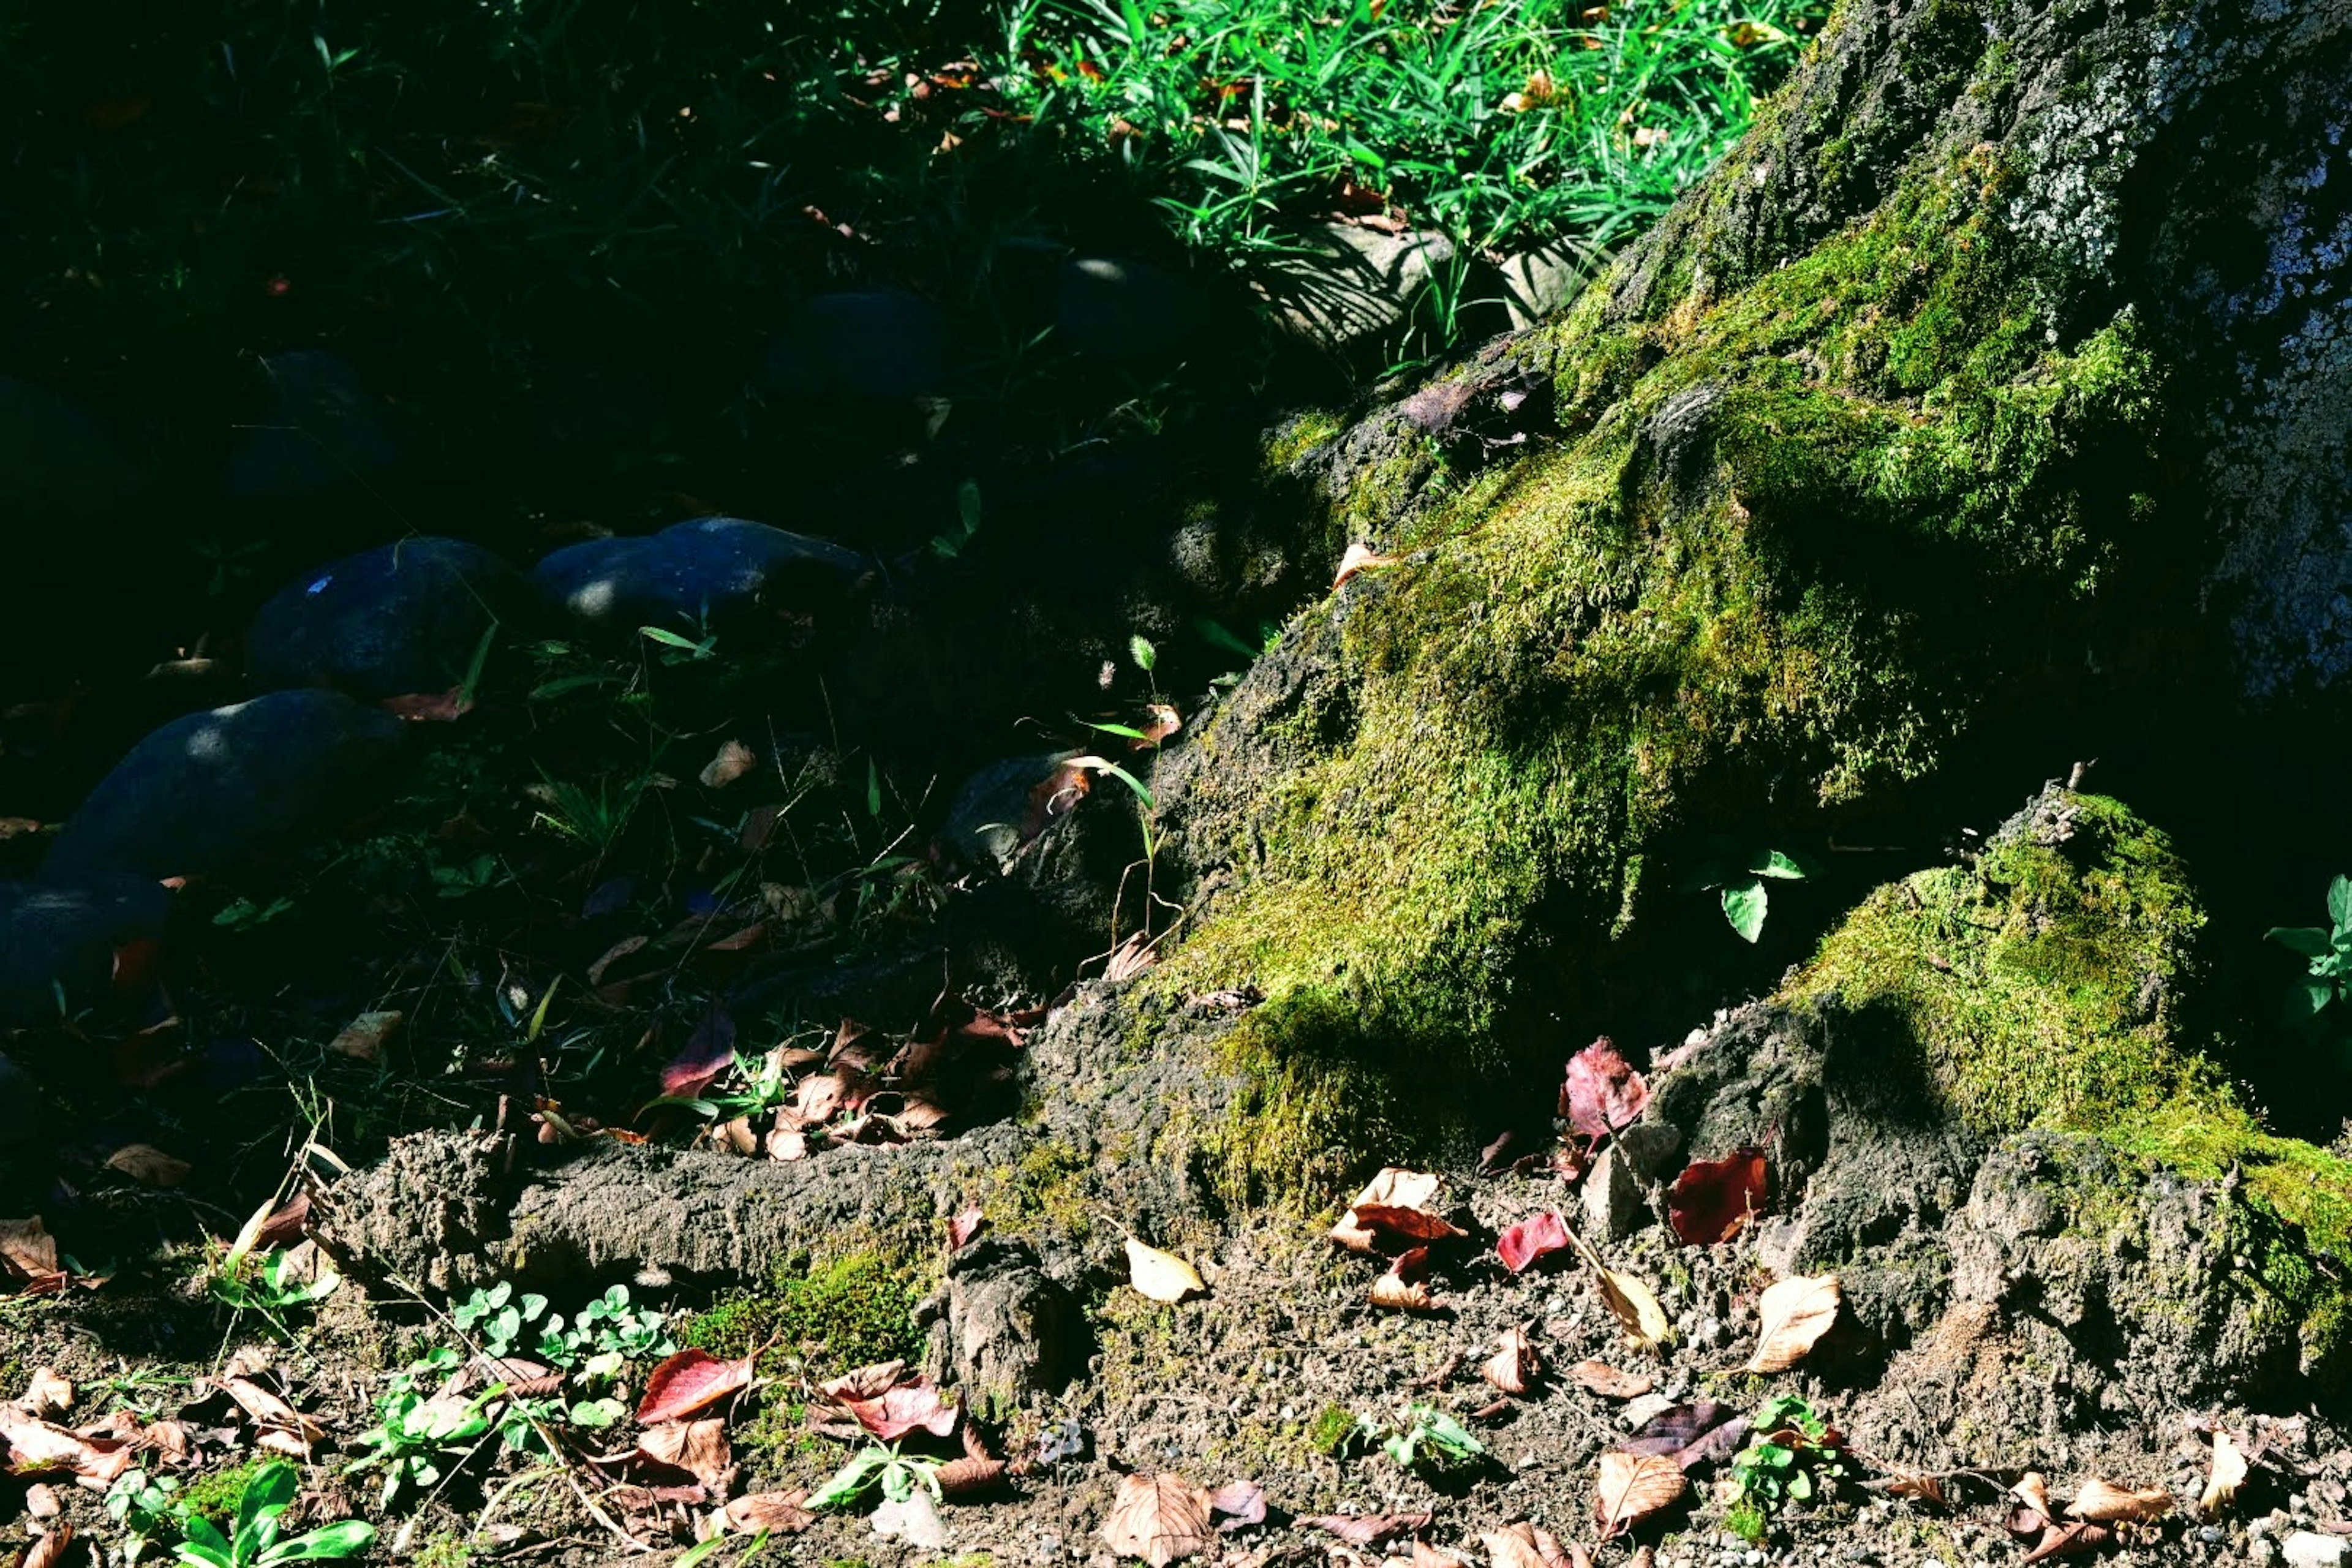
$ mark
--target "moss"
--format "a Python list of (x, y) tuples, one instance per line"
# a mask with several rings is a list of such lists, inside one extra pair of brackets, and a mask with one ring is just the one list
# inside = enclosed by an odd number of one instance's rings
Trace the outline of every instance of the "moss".
[[(1973, 864), (1927, 870), (1874, 893), (1832, 933), (1780, 998), (1792, 1005), (1836, 1004), (1873, 1026), (1873, 1041), (1907, 1056), (1928, 1091), (1955, 1117), (1989, 1136), (2040, 1126), (2092, 1135), (2128, 1158), (2128, 1169), (2158, 1164), (2209, 1181), (2237, 1172), (2242, 1195), (2225, 1219), (2250, 1283), (2302, 1323), (2306, 1368), (2335, 1366), (2346, 1350), (2343, 1288), (2308, 1262), (2313, 1249), (2342, 1258), (2352, 1237), (2352, 1161), (2267, 1131), (2218, 1062), (2186, 1041), (2179, 999), (2196, 979), (2203, 913), (2168, 840), (2107, 797), (2054, 791)], [(2098, 1240), (2125, 1223), (2121, 1195), (2080, 1183), (2068, 1190), (2069, 1228)]]
[(227, 1468), (202, 1474), (191, 1479), (180, 1491), (178, 1500), (191, 1511), (222, 1526), (233, 1519), (247, 1489), (262, 1470), (285, 1461), (257, 1457)]
[(778, 1266), (771, 1290), (731, 1297), (688, 1321), (679, 1333), (680, 1342), (727, 1357), (741, 1357), (766, 1344), (800, 1359), (808, 1376), (821, 1378), (883, 1361), (917, 1358), (924, 1342), (912, 1317), (915, 1296), (908, 1274), (876, 1255), (859, 1252), (811, 1267), (803, 1260)]
[(1325, 1406), (1307, 1429), (1307, 1441), (1315, 1451), (1335, 1458), (1343, 1457), (1355, 1439), (1359, 1426), (1357, 1418), (1353, 1413), (1339, 1405)]
[(1337, 414), (1328, 410), (1311, 409), (1292, 416), (1274, 435), (1265, 448), (1264, 463), (1267, 468), (1276, 470), (1286, 468), (1345, 431), (1345, 421)]

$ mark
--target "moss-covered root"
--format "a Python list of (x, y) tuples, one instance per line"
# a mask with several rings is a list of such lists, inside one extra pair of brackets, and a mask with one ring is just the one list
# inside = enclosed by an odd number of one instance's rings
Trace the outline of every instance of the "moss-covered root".
[(2341, 1375), (2348, 1238), (2352, 1240), (2352, 1161), (2267, 1131), (2215, 1060), (2184, 1035), (2180, 997), (2196, 978), (2202, 915), (2182, 866), (2163, 836), (2106, 797), (2052, 790), (2003, 828), (1972, 864), (1927, 870), (1876, 891), (1832, 933), (1778, 1000), (1798, 1007), (1836, 1000), (1849, 1014), (1875, 1023), (1873, 1043), (1915, 1051), (1920, 1077), (1953, 1117), (1993, 1137), (2040, 1128), (2094, 1136), (2124, 1157), (2115, 1168), (2131, 1182), (2153, 1166), (2221, 1184), (2232, 1199), (2231, 1225), (2244, 1229), (2249, 1311), (2292, 1310), (2299, 1319), (2307, 1373)]

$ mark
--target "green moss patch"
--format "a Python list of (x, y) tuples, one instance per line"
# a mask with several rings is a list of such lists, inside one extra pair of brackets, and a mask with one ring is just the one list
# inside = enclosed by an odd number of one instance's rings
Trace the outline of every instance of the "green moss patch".
[(732, 1296), (688, 1321), (678, 1334), (682, 1342), (727, 1357), (740, 1357), (766, 1345), (801, 1361), (811, 1377), (828, 1377), (874, 1363), (919, 1357), (924, 1341), (913, 1320), (914, 1292), (908, 1278), (872, 1254), (852, 1254), (821, 1265), (786, 1264), (776, 1269), (772, 1290)]

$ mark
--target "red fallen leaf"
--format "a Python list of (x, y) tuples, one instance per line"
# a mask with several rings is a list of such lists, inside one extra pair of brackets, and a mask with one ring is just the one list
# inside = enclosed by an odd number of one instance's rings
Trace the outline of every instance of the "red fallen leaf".
[(1698, 1463), (1726, 1458), (1743, 1445), (1749, 1432), (1747, 1419), (1730, 1407), (1709, 1401), (1700, 1400), (1669, 1407), (1646, 1422), (1618, 1447), (1630, 1454), (1670, 1457), (1681, 1469), (1687, 1470)]
[(1734, 1237), (1763, 1205), (1767, 1179), (1766, 1157), (1762, 1150), (1748, 1146), (1716, 1160), (1692, 1162), (1676, 1179), (1669, 1192), (1669, 1218), (1678, 1237), (1685, 1246), (1711, 1246)]
[(950, 1218), (948, 1228), (949, 1251), (960, 1250), (988, 1228), (990, 1222), (980, 1207), (973, 1205)]
[(1030, 790), (1020, 831), (1023, 844), (1034, 839), (1056, 820), (1073, 811), (1090, 791), (1092, 776), (1088, 770), (1064, 763)]
[(1574, 1131), (1593, 1141), (1611, 1134), (1638, 1120), (1649, 1099), (1646, 1082), (1619, 1054), (1610, 1038), (1602, 1036), (1569, 1060), (1558, 1110)]
[(1377, 1547), (1402, 1537), (1414, 1535), (1430, 1525), (1433, 1516), (1426, 1512), (1412, 1514), (1371, 1515), (1327, 1515), (1300, 1519), (1299, 1523), (1326, 1531), (1352, 1545), (1369, 1548)]
[(404, 721), (424, 722), (450, 722), (461, 718), (474, 707), (473, 698), (462, 685), (442, 692), (410, 694), (385, 699), (379, 705), (383, 710)]
[(1353, 1199), (1345, 1214), (1328, 1234), (1330, 1240), (1351, 1250), (1370, 1253), (1384, 1243), (1402, 1243), (1407, 1248), (1459, 1237), (1465, 1234), (1436, 1212), (1442, 1199), (1443, 1180), (1434, 1174), (1386, 1166)]
[(31, 1415), (12, 1405), (0, 1405), (0, 1446), (5, 1446), (8, 1473), (18, 1477), (65, 1472), (103, 1489), (131, 1467), (135, 1458), (129, 1444), (119, 1438), (89, 1437)]
[(730, 1013), (715, 1005), (705, 1013), (683, 1050), (661, 1070), (661, 1089), (664, 1097), (693, 1098), (734, 1063), (735, 1024)]
[(872, 1399), (844, 1398), (840, 1401), (866, 1430), (884, 1442), (894, 1442), (919, 1429), (942, 1437), (953, 1432), (961, 1413), (958, 1405), (942, 1398), (941, 1392), (925, 1376), (911, 1383), (891, 1388)]
[(1513, 1273), (1522, 1272), (1535, 1262), (1569, 1248), (1571, 1244), (1562, 1217), (1554, 1211), (1544, 1211), (1506, 1229), (1499, 1238), (1497, 1251)]
[(749, 1387), (753, 1378), (753, 1357), (725, 1362), (697, 1347), (677, 1352), (657, 1365), (648, 1376), (645, 1394), (636, 1413), (636, 1421), (645, 1426), (677, 1420), (706, 1408)]
[(1145, 721), (1140, 727), (1141, 738), (1130, 742), (1130, 749), (1140, 750), (1155, 745), (1181, 730), (1181, 720), (1174, 707), (1165, 703), (1151, 703), (1143, 710)]

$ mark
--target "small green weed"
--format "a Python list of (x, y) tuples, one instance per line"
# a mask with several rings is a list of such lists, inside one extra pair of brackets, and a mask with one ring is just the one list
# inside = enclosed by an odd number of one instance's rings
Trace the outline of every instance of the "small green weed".
[(129, 1470), (108, 1490), (105, 1511), (133, 1537), (125, 1559), (135, 1563), (148, 1544), (163, 1542), (167, 1534), (179, 1538), (170, 1543), (174, 1560), (187, 1568), (268, 1568), (292, 1562), (346, 1559), (364, 1552), (375, 1541), (375, 1529), (363, 1521), (349, 1521), (327, 1525), (289, 1540), (279, 1540), (279, 1521), (296, 1497), (299, 1479), (294, 1465), (272, 1459), (216, 1479), (237, 1483), (233, 1498), (224, 1498), (230, 1523), (226, 1532), (199, 1506), (196, 1487), (182, 1491), (173, 1479)]
[(2347, 998), (2352, 994), (2352, 879), (2340, 875), (2333, 879), (2326, 897), (2330, 927), (2272, 928), (2265, 936), (2307, 960), (2306, 977), (2291, 989), (2285, 1000), (2284, 1016), (2289, 1026), (2309, 1037), (2324, 1034), (2331, 1023), (2340, 1022), (2352, 1008)]
[(1488, 1455), (1484, 1446), (1453, 1416), (1424, 1403), (1409, 1405), (1401, 1423), (1392, 1423), (1375, 1416), (1354, 1415), (1336, 1405), (1326, 1409), (1309, 1431), (1309, 1441), (1321, 1450), (1342, 1458), (1376, 1447), (1402, 1468), (1429, 1476), (1459, 1471), (1482, 1464)]
[(905, 1503), (919, 1490), (928, 1492), (936, 1502), (942, 1495), (937, 1474), (942, 1461), (902, 1453), (899, 1445), (875, 1443), (860, 1450), (824, 1484), (810, 1495), (805, 1506), (813, 1511), (850, 1505), (877, 1488), (885, 1500)]
[(1704, 863), (1689, 880), (1688, 887), (1718, 892), (1725, 918), (1736, 934), (1751, 944), (1759, 939), (1769, 907), (1766, 886), (1768, 879), (1802, 880), (1808, 872), (1797, 858), (1780, 850), (1766, 848), (1724, 862)]
[(1751, 1419), (1752, 1437), (1748, 1447), (1732, 1460), (1730, 1479), (1735, 1492), (1726, 1514), (1725, 1525), (1749, 1541), (1761, 1541), (1771, 1518), (1786, 1504), (1811, 1501), (1823, 1483), (1844, 1477), (1840, 1437), (1805, 1399), (1786, 1394), (1767, 1400)]
[(205, 1293), (212, 1300), (237, 1314), (250, 1313), (259, 1318), (282, 1340), (292, 1340), (287, 1314), (322, 1301), (341, 1288), (342, 1279), (320, 1259), (307, 1279), (298, 1277), (290, 1252), (277, 1249), (260, 1257), (231, 1250), (205, 1277)]

